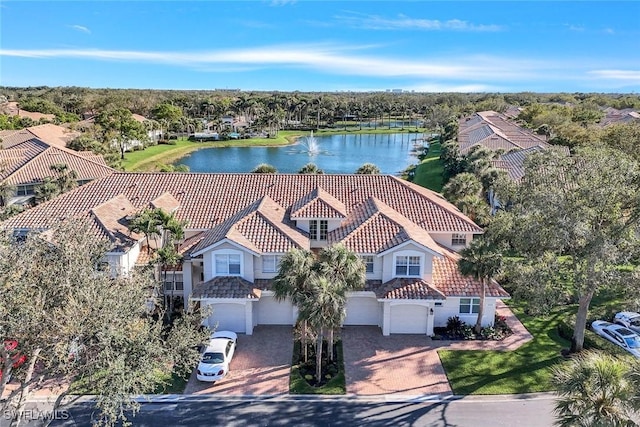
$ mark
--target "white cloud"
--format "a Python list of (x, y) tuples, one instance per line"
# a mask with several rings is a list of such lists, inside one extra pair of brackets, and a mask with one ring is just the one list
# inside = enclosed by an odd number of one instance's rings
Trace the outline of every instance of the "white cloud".
[(587, 73), (598, 78), (628, 82), (630, 84), (640, 84), (640, 70), (618, 70), (613, 69), (609, 70), (592, 70)]
[(71, 28), (80, 32), (91, 34), (91, 31), (87, 27), (79, 25), (72, 25)]
[(271, 6), (275, 6), (277, 7), (281, 6), (285, 6), (289, 4), (295, 4), (296, 2), (296, 0), (272, 0), (270, 4)]
[(31, 58), (66, 58), (99, 61), (117, 61), (135, 63), (163, 64), (202, 72), (237, 73), (258, 70), (308, 71), (334, 75), (393, 79), (402, 78), (434, 83), (426, 83), (411, 89), (435, 91), (446, 87), (448, 91), (492, 91), (493, 87), (485, 86), (496, 84), (506, 87), (517, 81), (527, 83), (599, 77), (633, 79), (640, 78), (637, 71), (596, 70), (586, 75), (584, 70), (598, 68), (579, 61), (568, 59), (559, 62), (551, 60), (536, 60), (524, 58), (479, 55), (448, 57), (428, 57), (420, 59), (376, 55), (371, 53), (379, 50), (373, 45), (298, 44), (269, 46), (240, 49), (202, 51), (135, 51), (84, 49), (49, 49), (33, 50), (0, 49), (0, 56)]
[(492, 24), (475, 24), (467, 21), (456, 19), (452, 19), (444, 21), (409, 17), (401, 14), (394, 18), (387, 18), (375, 15), (368, 15), (352, 12), (348, 12), (348, 14), (336, 16), (335, 19), (348, 26), (365, 29), (382, 30), (414, 30), (437, 31), (458, 31), (481, 32), (494, 32), (503, 30), (503, 26)]

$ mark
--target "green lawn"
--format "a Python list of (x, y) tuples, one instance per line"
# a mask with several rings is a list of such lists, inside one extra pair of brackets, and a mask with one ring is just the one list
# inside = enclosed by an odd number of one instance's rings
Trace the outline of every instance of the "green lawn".
[(437, 192), (441, 192), (443, 184), (442, 173), (443, 175), (443, 165), (440, 159), (440, 155), (441, 147), (440, 143), (435, 143), (430, 146), (428, 156), (416, 167), (415, 176), (413, 182), (419, 185), (430, 189)]
[(283, 131), (275, 138), (258, 138), (238, 140), (200, 142), (192, 142), (185, 139), (178, 139), (174, 145), (164, 144), (149, 147), (143, 150), (130, 152), (125, 153), (125, 158), (123, 162), (124, 171), (148, 171), (155, 170), (159, 164), (166, 164), (171, 163), (192, 152), (202, 148), (217, 147), (246, 146), (273, 146), (284, 145), (292, 143), (295, 138), (296, 133)]
[[(534, 339), (513, 352), (493, 351), (463, 351), (439, 350), (439, 354), (454, 394), (458, 395), (477, 394), (516, 394), (549, 391), (553, 390), (549, 382), (551, 373), (549, 368), (564, 361), (559, 352), (564, 348), (569, 348), (570, 343), (559, 336), (557, 328), (559, 321), (569, 318), (575, 319), (574, 315), (578, 307), (574, 305), (556, 307), (549, 315), (533, 317), (525, 314), (522, 305), (510, 304), (511, 308), (534, 338)], [(603, 291), (593, 299), (589, 313), (589, 319), (597, 318), (605, 313), (612, 312), (613, 307), (624, 307), (620, 294)], [(595, 334), (593, 339), (600, 340)]]

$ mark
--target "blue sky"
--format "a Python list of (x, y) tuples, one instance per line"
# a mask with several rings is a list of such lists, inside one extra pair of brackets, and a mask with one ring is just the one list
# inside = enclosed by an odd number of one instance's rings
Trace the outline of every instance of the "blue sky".
[(640, 92), (640, 1), (531, 1), (309, 1), (140, 1), (1, 1), (0, 6), (0, 86), (76, 86), (122, 88), (195, 89), (234, 88), (245, 90), (320, 91), (363, 91), (395, 89), (424, 92)]

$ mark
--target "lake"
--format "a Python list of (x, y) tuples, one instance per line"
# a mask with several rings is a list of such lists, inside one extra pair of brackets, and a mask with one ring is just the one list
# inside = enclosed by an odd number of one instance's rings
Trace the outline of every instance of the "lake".
[(174, 163), (185, 164), (194, 172), (246, 173), (254, 169), (258, 164), (265, 163), (272, 164), (280, 173), (297, 173), (305, 164), (313, 162), (326, 173), (353, 173), (364, 163), (373, 163), (385, 174), (397, 175), (410, 165), (417, 162), (415, 150), (416, 138), (423, 138), (421, 133), (399, 133), (395, 134), (354, 134), (323, 136), (314, 136), (317, 146), (317, 152), (311, 153), (307, 147), (309, 138), (301, 136), (294, 145), (271, 147), (235, 147), (205, 148), (194, 152)]

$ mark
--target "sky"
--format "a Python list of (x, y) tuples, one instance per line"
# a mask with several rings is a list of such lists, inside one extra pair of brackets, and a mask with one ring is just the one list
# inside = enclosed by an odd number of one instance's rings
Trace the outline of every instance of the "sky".
[(0, 0), (0, 86), (75, 86), (101, 88), (180, 89), (232, 89), (270, 91), (383, 91), (393, 89), (420, 92), (593, 92), (640, 93), (640, 1), (405, 1), (346, 1), (278, 0), (256, 1), (23, 1)]

